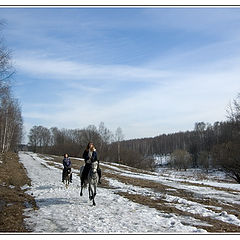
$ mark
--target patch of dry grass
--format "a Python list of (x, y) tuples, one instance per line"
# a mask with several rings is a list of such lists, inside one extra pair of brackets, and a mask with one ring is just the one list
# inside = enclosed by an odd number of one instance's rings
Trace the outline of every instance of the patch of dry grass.
[(28, 178), (25, 170), (23, 166), (19, 161), (18, 155), (14, 153), (5, 153), (0, 156), (3, 163), (1, 163), (0, 168), (0, 215), (1, 213), (0, 222), (0, 232), (27, 232), (32, 231), (25, 228), (24, 221), (24, 209), (26, 208), (26, 204), (32, 206), (34, 210), (38, 208), (33, 197), (25, 193), (25, 191), (21, 189), (22, 186), (26, 185), (31, 185), (30, 179)]

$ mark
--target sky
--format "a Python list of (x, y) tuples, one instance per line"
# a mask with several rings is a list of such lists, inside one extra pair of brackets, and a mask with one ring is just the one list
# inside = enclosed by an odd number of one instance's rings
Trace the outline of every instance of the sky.
[(46, 127), (71, 128), (84, 128), (91, 124), (98, 126), (101, 121), (113, 132), (120, 126), (126, 139), (158, 136), (159, 134), (190, 130), (194, 129), (194, 123), (202, 121), (212, 123), (226, 120), (226, 108), (240, 91), (240, 8), (205, 8), (201, 7), (191, 8), (163, 8), (159, 7), (119, 8), (69, 8), (0, 8), (0, 18), (6, 22), (3, 32), (6, 44), (12, 51), (12, 58), (16, 71), (13, 81), (13, 88), (14, 94), (19, 100), (21, 104), (26, 136), (33, 125), (42, 125)]

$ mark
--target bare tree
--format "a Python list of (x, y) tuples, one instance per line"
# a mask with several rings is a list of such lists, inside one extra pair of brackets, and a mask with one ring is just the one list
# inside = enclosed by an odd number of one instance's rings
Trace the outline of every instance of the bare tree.
[(39, 139), (38, 126), (33, 126), (30, 130), (28, 137), (29, 137), (29, 144), (33, 151), (35, 152), (37, 151), (37, 147), (39, 143)]
[(2, 19), (0, 22), (0, 88), (8, 84), (8, 80), (12, 77), (15, 72), (11, 60), (11, 51), (6, 47), (4, 43), (4, 39), (2, 33), (2, 29), (5, 24), (5, 23)]
[(43, 152), (47, 152), (48, 148), (50, 144), (51, 138), (50, 130), (48, 128), (44, 127), (42, 127), (41, 130), (42, 146), (43, 147), (42, 150)]
[(198, 158), (198, 162), (200, 166), (200, 167), (204, 168), (208, 173), (208, 170), (210, 166), (210, 159), (209, 152), (205, 151), (201, 151), (199, 154)]
[(122, 130), (119, 126), (116, 130), (115, 135), (115, 139), (117, 143), (118, 147), (117, 154), (118, 152), (118, 163), (122, 162), (121, 161), (120, 151), (121, 149), (120, 150), (121, 141), (123, 141), (124, 137)]
[(101, 138), (97, 129), (95, 125), (90, 125), (86, 128), (84, 128), (82, 134), (84, 142), (85, 140), (85, 144), (86, 146), (88, 142), (93, 142), (97, 148), (100, 144), (101, 140)]
[(109, 144), (113, 141), (113, 135), (111, 131), (105, 127), (104, 122), (101, 122), (99, 125), (99, 127), (98, 132), (101, 138), (100, 138), (99, 153), (99, 158), (102, 158), (100, 159), (105, 160), (108, 155), (109, 148)]
[(22, 128), (23, 120), (22, 122), (21, 110), (18, 101), (12, 97), (9, 87), (5, 87), (0, 98), (0, 146), (1, 152), (6, 152), (10, 150), (14, 150), (16, 149), (18, 144), (20, 143), (22, 135)]
[(227, 118), (231, 121), (237, 123), (239, 123), (240, 121), (240, 93), (238, 93), (238, 95), (236, 99), (234, 99), (232, 103), (231, 102), (227, 109)]
[(240, 93), (239, 93), (236, 99), (234, 99), (232, 103), (229, 106), (227, 110), (227, 116), (231, 124), (231, 128), (232, 138), (233, 141), (238, 142), (240, 141)]

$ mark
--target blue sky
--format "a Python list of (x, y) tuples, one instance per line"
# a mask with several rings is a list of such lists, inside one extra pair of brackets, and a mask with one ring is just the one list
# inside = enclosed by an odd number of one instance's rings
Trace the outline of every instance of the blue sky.
[(211, 122), (226, 120), (226, 108), (229, 103), (240, 91), (240, 8), (234, 8), (0, 8), (0, 19), (4, 19), (7, 23), (4, 32), (6, 44), (12, 51), (16, 74), (13, 82), (15, 95), (21, 101), (26, 132), (34, 125), (42, 125), (48, 127), (56, 126), (60, 128), (82, 128), (92, 124), (98, 126), (102, 120), (113, 133), (119, 125), (124, 133), (125, 139), (155, 136), (159, 134), (193, 129), (194, 123), (198, 121)]

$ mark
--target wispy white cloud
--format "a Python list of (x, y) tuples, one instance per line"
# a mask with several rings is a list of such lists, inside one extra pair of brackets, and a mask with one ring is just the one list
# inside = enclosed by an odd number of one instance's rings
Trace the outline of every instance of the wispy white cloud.
[[(240, 32), (239, 36), (226, 40), (221, 40), (211, 43), (204, 44), (198, 47), (191, 47), (187, 49), (182, 49), (177, 47), (170, 50), (165, 54), (158, 56), (147, 63), (146, 62), (146, 66), (151, 68), (156, 69), (160, 67), (163, 69), (168, 69), (168, 71), (183, 71), (188, 72), (197, 70), (206, 71), (213, 70), (213, 66), (215, 69), (215, 71), (221, 70), (223, 68), (230, 68), (239, 62), (234, 60), (234, 59), (238, 60), (240, 53), (240, 49), (237, 47), (240, 43)], [(208, 66), (212, 66), (211, 68)]]
[(113, 80), (132, 81), (130, 80), (139, 81), (158, 81), (159, 79), (169, 77), (169, 72), (161, 70), (157, 70), (149, 68), (141, 67), (135, 67), (127, 65), (116, 65), (86, 64), (62, 59), (40, 58), (36, 58), (29, 57), (25, 58), (19, 58), (15, 59), (16, 65), (18, 69), (28, 74), (36, 76), (46, 76), (57, 79), (101, 79), (115, 81)]

